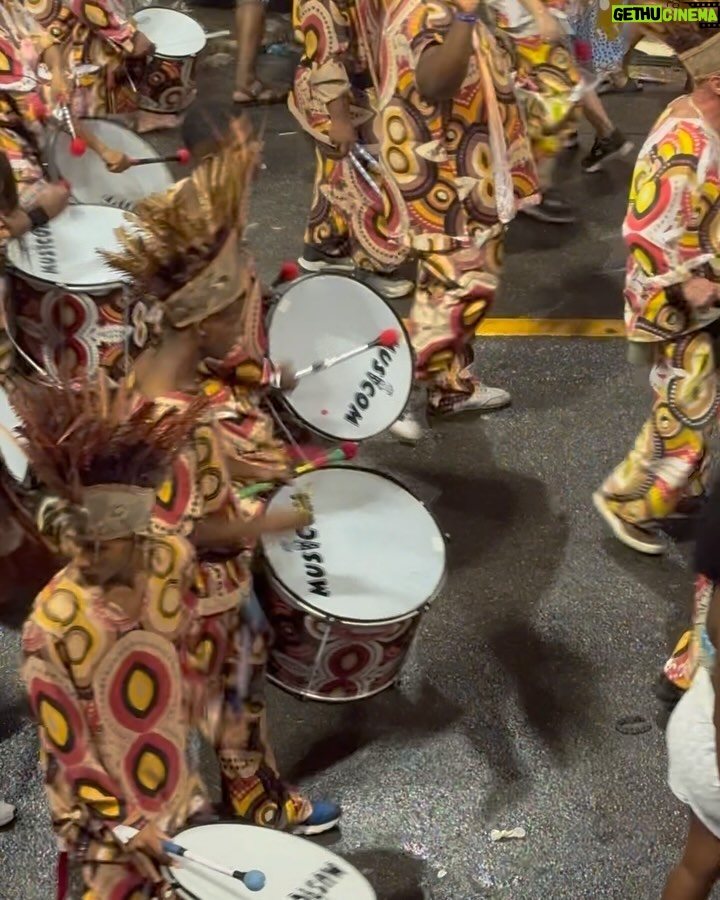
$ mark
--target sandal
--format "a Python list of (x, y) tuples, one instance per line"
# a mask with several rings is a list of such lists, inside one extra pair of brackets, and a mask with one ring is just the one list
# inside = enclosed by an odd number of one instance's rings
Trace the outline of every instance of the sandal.
[(270, 87), (264, 85), (258, 80), (247, 88), (239, 89), (235, 89), (233, 93), (233, 104), (245, 107), (251, 107), (285, 102), (288, 93), (287, 89), (279, 91)]

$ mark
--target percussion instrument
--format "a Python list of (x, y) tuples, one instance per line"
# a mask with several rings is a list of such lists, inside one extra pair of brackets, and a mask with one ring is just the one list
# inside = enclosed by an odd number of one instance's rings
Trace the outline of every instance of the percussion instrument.
[(318, 371), (302, 379), (292, 391), (284, 395), (286, 405), (302, 424), (324, 437), (334, 440), (360, 441), (374, 436), (390, 427), (402, 413), (409, 399), (413, 381), (413, 353), (402, 321), (382, 297), (367, 285), (343, 274), (321, 273), (300, 278), (289, 285), (269, 314), (268, 328), (269, 356), (276, 365), (292, 365), (295, 371), (303, 369), (324, 358), (340, 356), (369, 341), (374, 341), (380, 333), (392, 328), (400, 339), (395, 347), (378, 346), (324, 371)]
[[(258, 869), (266, 874), (266, 886), (256, 895), (264, 900), (306, 900), (317, 897), (326, 900), (376, 900), (376, 894), (367, 879), (356, 869), (340, 857), (319, 845), (295, 836), (265, 828), (233, 822), (212, 824), (191, 828), (175, 836), (174, 841), (200, 855), (236, 870)], [(184, 858), (165, 872), (180, 900), (245, 900), (253, 896), (240, 882)]]
[(149, 112), (164, 114), (176, 114), (187, 109), (196, 96), (195, 73), (197, 58), (207, 44), (207, 36), (202, 27), (188, 15), (175, 10), (157, 6), (150, 6), (138, 12), (134, 17), (137, 27), (156, 46), (153, 55), (144, 62), (140, 82), (137, 86), (139, 109)]
[(132, 310), (126, 309), (124, 279), (109, 267), (98, 253), (100, 249), (115, 251), (120, 249), (114, 230), (127, 223), (125, 216), (132, 215), (114, 207), (94, 205), (80, 206), (70, 205), (58, 218), (8, 244), (9, 305), (13, 324), (13, 337), (19, 348), (54, 378), (59, 376), (61, 362), (63, 376), (72, 377), (104, 366), (114, 378), (125, 373), (128, 354), (137, 355), (146, 341), (146, 326), (141, 303)]
[(7, 394), (4, 389), (0, 387), (0, 453), (5, 464), (7, 470), (14, 480), (20, 484), (25, 482), (28, 471), (28, 461), (26, 455), (15, 439), (18, 428), (22, 425), (21, 421), (10, 404)]
[(267, 585), (260, 599), (276, 634), (267, 669), (270, 680), (294, 694), (311, 699), (341, 702), (370, 697), (396, 682), (423, 615), (443, 585), (446, 567), (445, 539), (432, 515), (408, 490), (390, 477), (362, 468), (332, 467), (302, 474), (275, 492), (266, 509), (286, 508), (295, 496), (309, 495), (315, 522), (292, 535), (264, 535), (261, 540)]
[[(108, 171), (103, 161), (96, 153), (90, 152), (82, 156), (74, 155), (71, 151), (72, 136), (64, 130), (57, 130), (48, 151), (50, 173), (54, 180), (64, 177), (72, 186), (72, 195), (78, 203), (114, 206), (123, 209), (131, 209), (136, 202), (152, 194), (165, 191), (174, 184), (175, 180), (168, 166), (162, 163), (129, 169), (117, 174)], [(85, 118), (80, 120), (83, 131), (90, 132), (110, 148), (126, 154), (132, 158), (160, 158), (152, 146), (132, 131), (120, 124), (107, 119)]]

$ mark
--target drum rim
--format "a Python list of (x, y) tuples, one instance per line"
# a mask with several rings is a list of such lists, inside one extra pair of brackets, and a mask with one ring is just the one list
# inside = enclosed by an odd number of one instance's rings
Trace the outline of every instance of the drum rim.
[[(306, 841), (302, 836), (245, 822), (236, 818), (222, 818), (215, 822), (209, 822), (202, 825), (191, 825), (177, 832), (173, 836), (174, 841), (181, 835), (189, 831), (216, 825), (230, 825), (261, 830), (311, 844), (349, 867), (363, 879), (373, 895), (377, 899), (377, 893), (375, 888), (363, 872), (345, 858), (324, 845), (311, 841)], [(204, 900), (177, 881), (170, 866), (162, 866), (161, 871), (174, 888), (179, 888), (184, 892), (189, 900)]]
[(189, 54), (172, 55), (167, 53), (153, 52), (152, 58), (173, 60), (192, 59), (200, 55), (207, 47), (207, 33), (201, 24), (190, 15), (184, 12), (157, 4), (149, 4), (137, 10), (133, 16), (134, 20), (140, 12), (157, 9), (176, 13), (189, 19), (199, 27), (205, 38), (203, 46), (195, 53)]
[[(444, 555), (442, 571), (437, 584), (427, 598), (407, 613), (389, 618), (372, 620), (365, 619), (359, 620), (331, 615), (326, 611), (319, 609), (300, 597), (278, 574), (266, 554), (264, 540), (265, 536), (261, 535), (259, 542), (265, 564), (268, 568), (270, 575), (285, 592), (288, 598), (299, 611), (313, 616), (316, 620), (336, 622), (361, 629), (382, 626), (390, 626), (413, 618), (421, 614), (423, 610), (433, 604), (446, 584), (447, 574), (447, 543), (443, 532), (435, 514), (404, 485), (394, 476), (361, 466), (353, 465), (349, 466), (337, 463), (298, 475), (289, 482), (290, 485), (298, 478), (331, 469), (347, 470), (363, 472), (391, 482), (406, 492), (421, 505), (434, 524), (443, 543)], [(270, 502), (286, 485), (281, 485), (270, 495), (266, 508), (269, 509)]]
[[(8, 252), (6, 256), (6, 270), (8, 274), (15, 273), (28, 277), (20, 280), (31, 280), (38, 284), (47, 285), (58, 288), (65, 288), (71, 291), (90, 294), (110, 291), (128, 285), (130, 280), (120, 277), (115, 281), (95, 284), (77, 284), (59, 281), (51, 281), (26, 271), (22, 269), (12, 261)], [(76, 203), (69, 206), (76, 208), (84, 208), (115, 209), (123, 213), (123, 218), (128, 215), (134, 216), (140, 222), (139, 218), (131, 211), (121, 210), (117, 207), (113, 207), (105, 204), (89, 203)], [(17, 237), (12, 241), (18, 241)]]
[[(310, 279), (330, 276), (334, 277), (347, 278), (362, 286), (380, 299), (396, 319), (409, 349), (414, 373), (415, 356), (409, 334), (402, 318), (381, 293), (365, 282), (341, 271), (329, 272), (331, 271), (307, 273), (293, 280), (283, 293), (276, 304), (271, 308), (267, 316), (268, 354), (270, 343), (270, 332), (275, 314), (279, 305), (287, 296), (295, 285)], [(395, 423), (393, 423), (378, 431), (360, 438), (340, 438), (335, 434), (325, 431), (307, 421), (292, 405), (289, 398), (282, 394), (282, 401), (299, 421), (317, 435), (334, 442), (341, 440), (353, 440), (358, 443), (364, 442), (385, 432)], [(403, 408), (407, 406), (411, 396), (414, 382), (414, 377), (410, 384)]]

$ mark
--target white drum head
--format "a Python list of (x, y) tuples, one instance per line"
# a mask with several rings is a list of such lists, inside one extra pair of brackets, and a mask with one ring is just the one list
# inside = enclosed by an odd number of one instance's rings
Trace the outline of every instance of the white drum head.
[(186, 14), (170, 9), (159, 7), (150, 7), (135, 13), (134, 20), (138, 28), (155, 45), (157, 57), (181, 58), (195, 56), (203, 50), (207, 42), (205, 31), (196, 21)]
[(114, 230), (129, 223), (124, 219), (128, 214), (117, 208), (96, 205), (78, 206), (71, 205), (58, 217), (45, 226), (23, 236), (22, 241), (12, 240), (8, 246), (8, 262), (20, 273), (35, 280), (78, 289), (109, 287), (121, 283), (122, 277), (108, 266), (99, 254), (97, 250), (118, 251), (122, 248)]
[(334, 467), (303, 474), (279, 490), (270, 500), (269, 509), (291, 508), (293, 494), (300, 490), (309, 491), (316, 523), (294, 535), (264, 535), (261, 540), (264, 553), (272, 573), (287, 591), (303, 605), (320, 614), (348, 623), (384, 623), (407, 618), (435, 596), (444, 579), (446, 562), (445, 542), (437, 523), (424, 506), (404, 487), (380, 474), (352, 467)]
[(266, 875), (266, 885), (260, 892), (252, 893), (237, 881), (186, 860), (171, 869), (172, 875), (180, 887), (180, 896), (200, 900), (247, 900), (252, 897), (268, 900), (291, 900), (295, 898), (322, 897), (326, 900), (376, 900), (376, 894), (365, 877), (342, 858), (320, 846), (298, 837), (265, 828), (231, 823), (219, 823), (187, 829), (173, 838), (178, 844), (214, 862), (239, 871), (260, 870)]
[[(175, 183), (169, 167), (163, 163), (133, 167), (119, 174), (109, 172), (99, 155), (89, 150), (83, 157), (73, 156), (70, 151), (71, 137), (66, 131), (57, 131), (50, 152), (50, 163), (53, 173), (71, 182), (73, 196), (79, 203), (108, 205), (128, 209), (139, 200), (168, 189)], [(117, 123), (101, 119), (81, 119), (83, 129), (96, 136), (110, 148), (126, 154), (135, 159), (149, 158), (158, 159), (158, 153), (144, 140), (129, 129)]]
[(390, 427), (402, 413), (409, 398), (413, 380), (413, 360), (411, 348), (401, 321), (388, 304), (371, 288), (348, 276), (331, 274), (319, 274), (300, 279), (289, 287), (273, 311), (268, 329), (270, 357), (275, 365), (289, 364), (297, 371), (327, 357), (337, 356), (376, 338), (386, 329), (395, 329), (401, 341), (394, 349), (374, 348), (325, 370), (302, 378), (295, 389), (286, 395), (287, 404), (303, 422), (318, 433), (335, 440), (363, 440), (378, 434)]
[(9, 402), (6, 392), (0, 387), (0, 440), (0, 450), (6, 466), (11, 475), (20, 483), (25, 480), (28, 468), (28, 461), (24, 452), (12, 438), (11, 435), (17, 435), (17, 430), (22, 424)]

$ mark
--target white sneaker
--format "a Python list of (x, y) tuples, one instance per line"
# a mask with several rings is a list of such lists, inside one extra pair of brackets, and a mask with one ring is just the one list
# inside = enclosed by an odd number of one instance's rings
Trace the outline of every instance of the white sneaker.
[(14, 806), (4, 801), (0, 800), (0, 827), (5, 826), (14, 820), (16, 811)]
[(481, 412), (498, 410), (507, 407), (511, 402), (511, 395), (504, 389), (492, 387), (478, 382), (472, 394), (465, 397), (458, 395), (448, 396), (446, 403), (442, 403), (436, 411), (443, 415), (452, 415), (467, 412), (477, 411)]
[(362, 278), (367, 284), (387, 299), (402, 299), (415, 291), (415, 283), (407, 279), (394, 278), (374, 273), (363, 273)]
[(321, 272), (325, 270), (337, 270), (345, 272), (353, 272), (355, 268), (354, 261), (347, 257), (342, 257), (312, 260), (302, 256), (296, 260), (301, 269), (306, 273), (311, 274)]
[(423, 428), (418, 418), (413, 412), (408, 410), (396, 420), (396, 422), (389, 428), (389, 432), (400, 442), (410, 444), (414, 444), (418, 442), (423, 434)]

